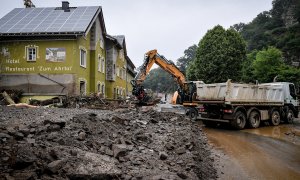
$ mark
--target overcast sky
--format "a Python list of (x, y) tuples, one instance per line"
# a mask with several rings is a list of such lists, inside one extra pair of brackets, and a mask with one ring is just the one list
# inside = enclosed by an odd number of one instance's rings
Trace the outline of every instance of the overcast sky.
[[(107, 33), (113, 35), (125, 35), (126, 39), (128, 54), (136, 66), (142, 65), (144, 55), (148, 50), (157, 49), (159, 53), (163, 55), (168, 59), (175, 61), (182, 56), (185, 49), (194, 44), (198, 44), (199, 40), (203, 37), (208, 30), (219, 24), (228, 29), (232, 25), (241, 22), (248, 23), (260, 12), (270, 10), (272, 6), (272, 0), (181, 0), (69, 0), (71, 6), (102, 6), (103, 10)], [(0, 17), (2, 17), (14, 8), (19, 7), (23, 7), (23, 0), (1, 0), (0, 13)], [(38, 7), (56, 7), (61, 6), (61, 0), (31, 0)]]

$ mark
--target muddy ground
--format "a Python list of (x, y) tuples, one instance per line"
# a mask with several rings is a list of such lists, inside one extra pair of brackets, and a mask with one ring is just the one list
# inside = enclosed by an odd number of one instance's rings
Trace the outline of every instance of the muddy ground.
[(0, 179), (217, 179), (217, 172), (214, 166), (214, 161), (205, 135), (202, 131), (201, 125), (190, 121), (182, 115), (171, 113), (162, 113), (151, 110), (145, 111), (133, 109), (117, 109), (112, 111), (106, 110), (76, 109), (44, 108), (20, 108), (0, 106), (0, 156)]
[(239, 131), (235, 131), (227, 127), (208, 128), (203, 126), (204, 130), (209, 140), (209, 144), (213, 147), (212, 151), (214, 155), (216, 166), (218, 170), (218, 175), (220, 179), (281, 179), (298, 180), (300, 176), (300, 120), (298, 117), (293, 124), (285, 124), (283, 123), (278, 126), (271, 126), (267, 124), (262, 124), (260, 128), (254, 129), (246, 129)]

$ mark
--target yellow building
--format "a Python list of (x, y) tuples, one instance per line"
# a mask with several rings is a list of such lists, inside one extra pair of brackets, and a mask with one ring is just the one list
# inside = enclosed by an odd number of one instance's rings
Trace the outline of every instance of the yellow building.
[[(107, 87), (107, 97), (115, 99), (120, 98), (124, 98), (129, 95), (129, 91), (132, 89), (131, 85), (128, 85), (128, 80), (133, 78), (134, 76), (134, 70), (135, 66), (127, 55), (125, 36), (121, 35), (117, 36), (114, 36), (106, 35), (107, 43), (106, 41), (107, 63), (106, 81)], [(127, 73), (129, 72), (127, 71), (131, 72), (133, 73)]]
[[(117, 38), (107, 35), (101, 6), (74, 7), (70, 7), (68, 2), (63, 1), (62, 7), (52, 8), (16, 8), (0, 19), (0, 89), (18, 89), (23, 91), (25, 95), (41, 95), (45, 96), (56, 95), (88, 95), (92, 93), (99, 93), (106, 97), (111, 98), (124, 97), (128, 88), (126, 84), (127, 59), (125, 37), (123, 36), (124, 41), (118, 42)], [(113, 70), (113, 74), (109, 74)]]

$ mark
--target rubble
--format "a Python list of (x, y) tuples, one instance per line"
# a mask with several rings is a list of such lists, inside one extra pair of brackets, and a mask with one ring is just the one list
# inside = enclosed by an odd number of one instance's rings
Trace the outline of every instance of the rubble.
[(180, 115), (173, 113), (160, 113), (152, 110), (140, 111), (127, 109), (103, 110), (90, 109), (42, 108), (21, 108), (0, 106), (0, 179), (18, 178), (22, 177), (32, 179), (217, 179), (217, 174), (210, 153), (206, 138), (199, 125)]

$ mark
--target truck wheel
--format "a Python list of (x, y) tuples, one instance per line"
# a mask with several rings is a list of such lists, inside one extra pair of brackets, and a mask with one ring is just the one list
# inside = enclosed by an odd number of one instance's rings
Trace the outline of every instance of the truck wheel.
[(197, 120), (198, 114), (198, 112), (196, 108), (190, 108), (189, 111), (189, 116), (191, 120)]
[(280, 118), (280, 114), (278, 110), (273, 110), (271, 114), (271, 118), (270, 118), (269, 122), (272, 126), (276, 126), (280, 124), (281, 120)]
[(250, 128), (258, 128), (260, 124), (260, 114), (255, 110), (254, 110), (249, 114), (249, 118), (248, 123)]
[(294, 113), (290, 108), (287, 113), (287, 115), (285, 119), (286, 123), (290, 123), (289, 124), (293, 123), (295, 116), (294, 117)]
[(238, 110), (235, 114), (235, 118), (231, 121), (231, 124), (234, 128), (239, 130), (244, 129), (244, 128), (246, 124), (246, 116), (243, 112), (239, 111)]

